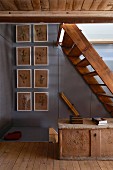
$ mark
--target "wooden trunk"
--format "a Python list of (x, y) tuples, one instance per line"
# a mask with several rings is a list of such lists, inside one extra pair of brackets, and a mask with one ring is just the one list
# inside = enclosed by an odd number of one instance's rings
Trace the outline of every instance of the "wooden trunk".
[(99, 126), (94, 124), (91, 119), (84, 119), (84, 124), (79, 125), (75, 124), (69, 124), (68, 121), (63, 121), (63, 123), (59, 122), (59, 159), (75, 159), (79, 160), (90, 159), (111, 160), (113, 160), (113, 119), (109, 119), (108, 122), (108, 124), (103, 126), (104, 125)]

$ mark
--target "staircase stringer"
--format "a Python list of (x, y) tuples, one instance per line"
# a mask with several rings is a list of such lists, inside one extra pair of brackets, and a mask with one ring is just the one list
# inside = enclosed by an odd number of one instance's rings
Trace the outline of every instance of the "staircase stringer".
[(76, 45), (83, 55), (88, 61), (97, 73), (102, 80), (106, 85), (113, 95), (113, 74), (108, 67), (104, 62), (99, 55), (95, 50), (90, 43), (86, 38), (75, 24), (63, 24), (62, 27), (72, 40), (75, 45), (76, 43)]

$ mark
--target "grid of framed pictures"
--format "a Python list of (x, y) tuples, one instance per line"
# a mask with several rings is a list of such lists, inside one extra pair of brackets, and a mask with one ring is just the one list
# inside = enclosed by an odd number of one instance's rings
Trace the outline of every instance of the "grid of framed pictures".
[[(34, 103), (34, 111), (48, 111), (49, 103), (48, 105), (49, 96), (48, 92), (37, 92), (40, 87), (40, 91), (45, 88), (46, 89), (48, 88), (49, 76), (49, 70), (44, 68), (45, 65), (47, 69), (48, 63), (48, 46), (39, 46), (35, 45), (35, 42), (47, 42), (48, 40), (48, 26), (45, 24), (34, 24), (33, 27), (33, 32), (31, 32), (31, 25), (27, 25), (21, 24), (23, 25), (16, 25), (16, 42), (20, 44), (16, 48), (16, 56), (17, 76), (17, 87), (19, 92), (17, 92), (17, 111), (32, 111), (32, 103)], [(32, 48), (31, 48), (30, 44), (31, 40), (31, 36), (33, 33), (33, 40), (34, 44)], [(43, 66), (43, 67), (39, 69), (38, 66)], [(34, 95), (32, 94), (33, 92), (34, 90)], [(27, 45), (25, 44), (27, 41)], [(33, 79), (32, 75), (34, 75)], [(34, 82), (31, 81), (35, 80), (34, 81)], [(34, 52), (31, 51), (33, 50)], [(33, 65), (34, 67), (31, 66)]]

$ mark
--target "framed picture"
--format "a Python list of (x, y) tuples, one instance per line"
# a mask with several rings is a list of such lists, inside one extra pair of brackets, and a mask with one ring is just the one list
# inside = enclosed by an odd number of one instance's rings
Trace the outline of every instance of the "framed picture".
[(43, 47), (41, 46), (35, 46), (34, 49), (34, 65), (48, 65), (48, 47), (44, 46)]
[(37, 111), (48, 111), (48, 93), (46, 92), (35, 92), (34, 95), (34, 110)]
[(16, 25), (16, 42), (30, 42), (31, 40), (31, 26), (29, 25)]
[(31, 47), (17, 47), (16, 50), (16, 60), (17, 66), (23, 66), (26, 65), (24, 66), (31, 65)]
[(31, 83), (32, 85), (31, 78), (32, 80), (31, 75), (31, 69), (17, 69), (17, 88), (31, 88), (32, 87)]
[(17, 111), (31, 111), (32, 109), (32, 101), (31, 92), (17, 92)]
[(34, 72), (34, 87), (37, 88), (47, 88), (48, 86), (48, 70), (46, 69), (35, 69)]
[(34, 38), (34, 42), (41, 42), (39, 41), (43, 42), (48, 41), (48, 28), (47, 24), (35, 24), (34, 26), (33, 24)]

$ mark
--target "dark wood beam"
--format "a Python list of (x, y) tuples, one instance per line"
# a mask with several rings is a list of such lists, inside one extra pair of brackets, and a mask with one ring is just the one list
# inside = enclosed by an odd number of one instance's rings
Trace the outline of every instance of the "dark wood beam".
[(13, 23), (26, 23), (24, 22), (29, 23), (45, 22), (48, 23), (82, 23), (113, 23), (113, 11), (70, 11), (72, 12), (66, 11), (0, 11), (0, 22)]

